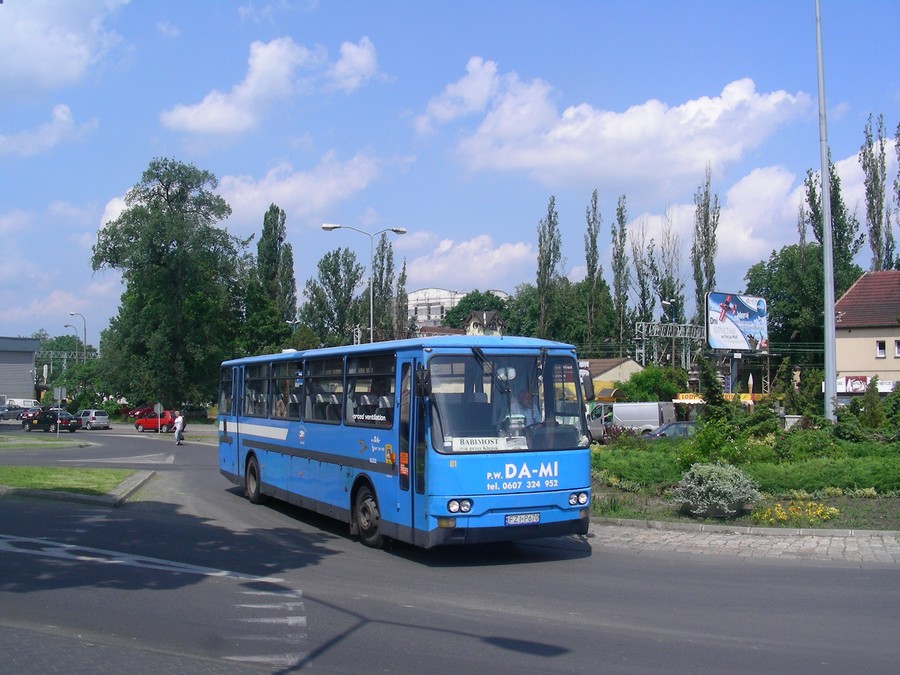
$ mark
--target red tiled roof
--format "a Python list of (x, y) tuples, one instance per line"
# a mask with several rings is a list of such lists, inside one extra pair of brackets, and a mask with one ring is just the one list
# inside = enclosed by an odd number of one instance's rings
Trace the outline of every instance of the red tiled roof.
[(848, 328), (896, 327), (900, 321), (900, 270), (888, 270), (877, 272), (868, 272), (862, 275), (843, 295), (835, 304), (835, 329)]

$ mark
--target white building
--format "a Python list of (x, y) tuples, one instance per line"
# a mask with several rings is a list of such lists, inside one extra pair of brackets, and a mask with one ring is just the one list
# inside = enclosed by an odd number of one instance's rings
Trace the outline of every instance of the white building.
[[(425, 288), (408, 293), (408, 318), (416, 322), (418, 327), (433, 327), (440, 326), (446, 314), (458, 304), (463, 297), (471, 291), (457, 291), (438, 288)], [(509, 297), (507, 293), (497, 290), (489, 290), (489, 292), (505, 300)]]

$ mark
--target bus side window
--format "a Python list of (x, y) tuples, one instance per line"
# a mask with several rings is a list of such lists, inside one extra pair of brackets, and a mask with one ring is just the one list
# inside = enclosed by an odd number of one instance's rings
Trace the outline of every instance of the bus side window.
[(383, 395), (378, 398), (378, 413), (385, 416), (385, 424), (389, 426), (393, 426), (394, 400), (393, 395)]

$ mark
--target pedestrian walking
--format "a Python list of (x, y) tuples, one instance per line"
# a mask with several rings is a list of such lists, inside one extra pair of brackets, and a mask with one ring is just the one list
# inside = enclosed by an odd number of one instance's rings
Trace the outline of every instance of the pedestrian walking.
[(181, 411), (176, 411), (176, 416), (174, 424), (174, 428), (176, 445), (183, 445), (183, 430), (185, 426), (185, 421), (182, 415)]

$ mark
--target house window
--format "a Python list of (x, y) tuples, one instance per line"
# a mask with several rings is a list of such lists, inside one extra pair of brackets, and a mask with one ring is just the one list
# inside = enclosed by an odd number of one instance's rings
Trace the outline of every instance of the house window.
[(876, 358), (886, 358), (886, 341), (882, 340), (876, 340)]
[(900, 340), (895, 340), (895, 346), (894, 357), (896, 358), (900, 358)]

